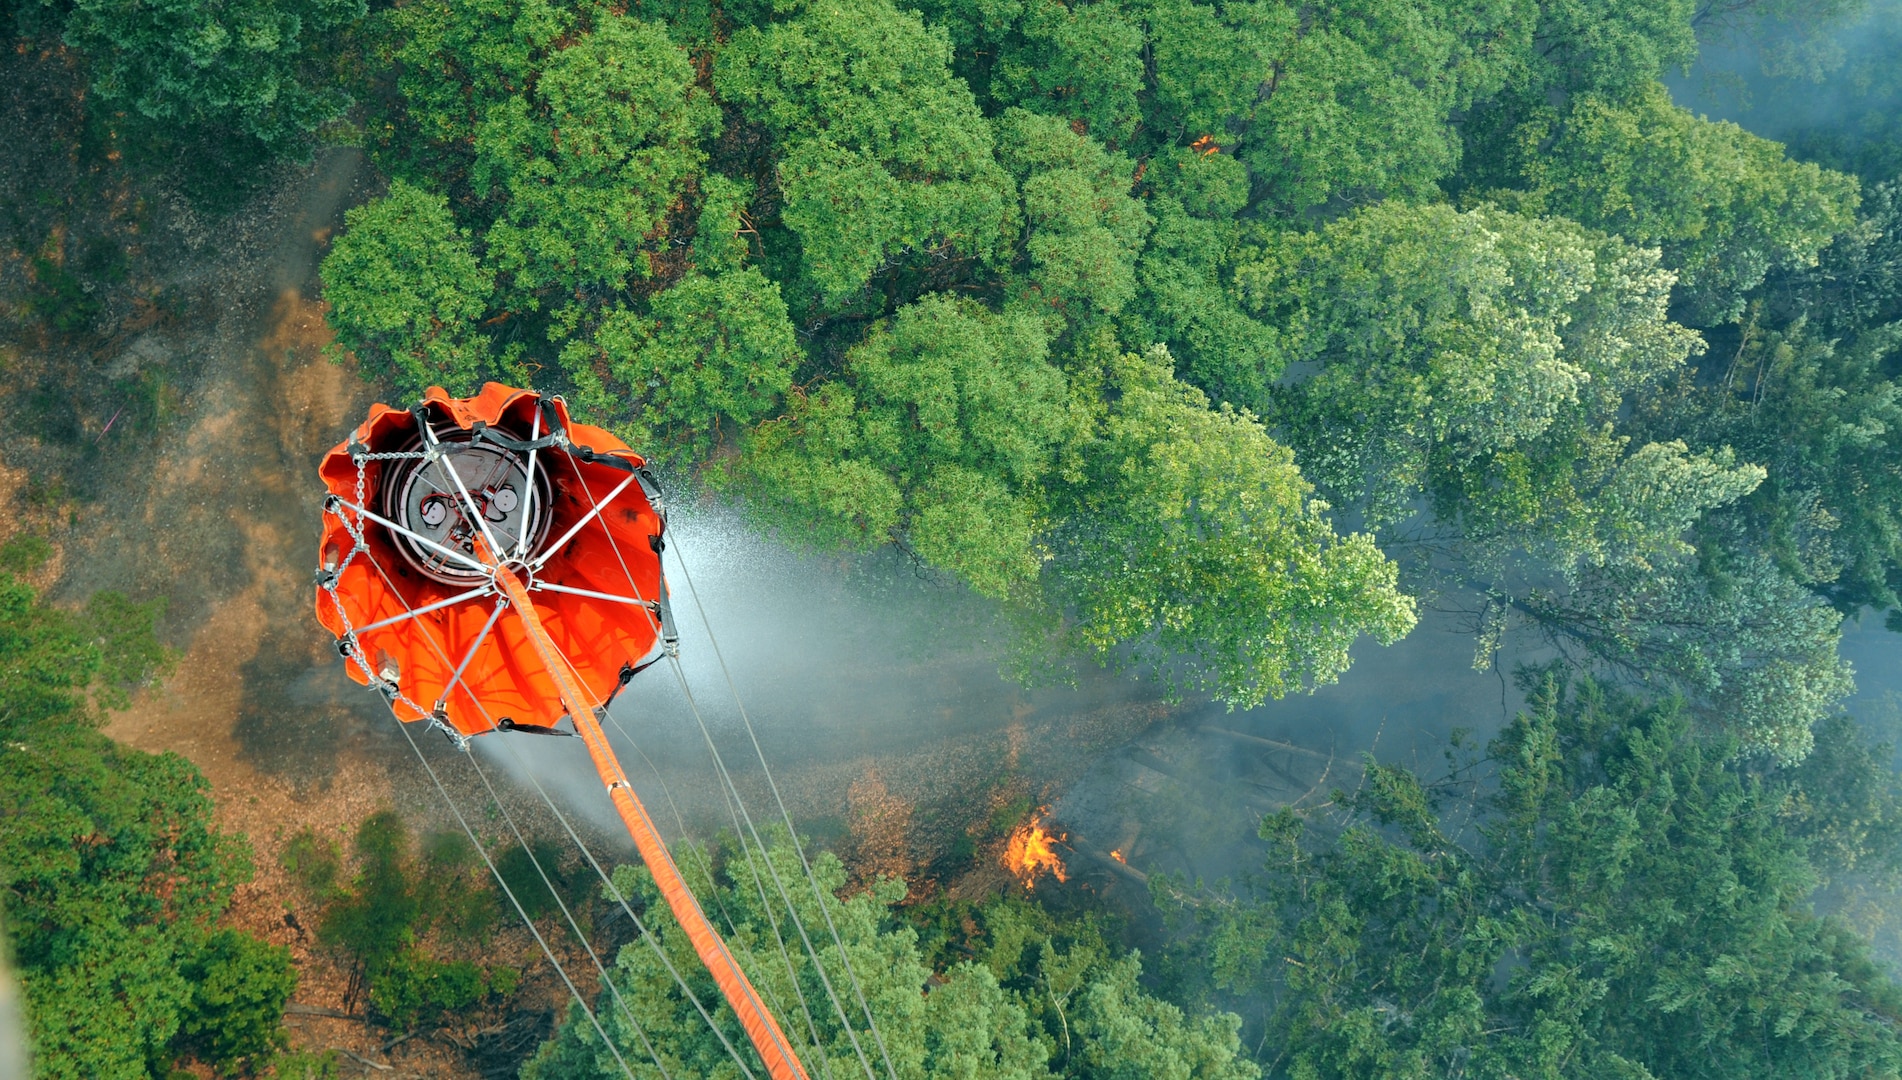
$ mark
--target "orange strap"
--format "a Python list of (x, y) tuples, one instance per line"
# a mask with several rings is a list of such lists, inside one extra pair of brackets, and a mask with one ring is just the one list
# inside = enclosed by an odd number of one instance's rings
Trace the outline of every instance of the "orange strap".
[(692, 895), (647, 812), (633, 792), (600, 726), (595, 711), (597, 704), (570, 674), (566, 662), (548, 636), (521, 580), (506, 566), (498, 566), (494, 577), (518, 614), (530, 640), (557, 689), (616, 808), (678, 923), (684, 928), (697, 953), (718, 984), (774, 1080), (808, 1080), (806, 1072), (780, 1028)]

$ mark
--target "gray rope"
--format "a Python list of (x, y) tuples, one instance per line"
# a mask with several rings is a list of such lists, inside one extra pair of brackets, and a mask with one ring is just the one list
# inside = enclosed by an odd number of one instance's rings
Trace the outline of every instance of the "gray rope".
[[(699, 728), (724, 788), (723, 795), (730, 793), (729, 813), (737, 804), (738, 812), (734, 819), (735, 832), (744, 852), (746, 848), (746, 838), (749, 832), (787, 910), (789, 917), (813, 963), (813, 968), (833, 1007), (860, 1061), (868, 1080), (876, 1080), (876, 1075), (861, 1045), (843, 1004), (839, 999), (817, 950), (813, 945), (801, 919), (768, 854), (767, 849), (756, 828), (714, 742), (686, 678), (677, 653), (669, 652), (669, 660), (682, 693)], [(602, 531), (636, 600), (645, 600), (611, 532), (602, 524)], [(600, 508), (572, 456), (569, 459), (582, 491), (587, 495), (598, 522)], [(802, 854), (801, 864), (813, 888), (829, 926), (831, 920), (816, 880)], [(850, 973), (850, 964), (841, 943), (839, 950), (841, 959)], [(821, 1054), (829, 1077), (830, 1073), (829, 1056)], [(783, 940), (775, 933), (782, 952), (789, 952)], [(771, 903), (762, 894), (762, 907), (770, 911)], [(658, 634), (659, 629), (650, 611), (648, 618)], [(798, 986), (795, 979), (793, 990), (798, 994)], [(763, 883), (759, 883), (760, 891), (764, 893)], [(798, 846), (795, 832), (792, 841)], [(816, 1040), (816, 1024), (812, 1032)], [(757, 869), (753, 867), (752, 872), (757, 876)], [(753, 862), (748, 857), (749, 869)], [(802, 1009), (805, 999), (801, 994)], [(835, 929), (834, 939), (839, 940)], [(741, 818), (746, 823), (742, 829)], [(870, 1021), (869, 1008), (866, 1014)], [(878, 1040), (882, 1046), (882, 1037)]]
[(676, 562), (681, 569), (715, 655), (744, 725), (808, 881), (811, 885), (858, 1002), (863, 1011), (878, 1047), (889, 1080), (897, 1080), (889, 1054), (831, 915), (792, 823), (788, 811), (713, 630), (686, 560), (676, 544)]

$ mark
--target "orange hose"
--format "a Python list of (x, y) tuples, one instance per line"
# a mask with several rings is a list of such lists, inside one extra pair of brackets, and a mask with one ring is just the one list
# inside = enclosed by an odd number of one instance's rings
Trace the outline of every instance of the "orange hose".
[(713, 976), (774, 1080), (808, 1080), (805, 1070), (776, 1021), (698, 905), (649, 816), (631, 788), (596, 718), (597, 704), (570, 674), (566, 662), (550, 639), (521, 580), (506, 566), (497, 566), (494, 578), (517, 612), (529, 638), (556, 687), (615, 806), (676, 920), (684, 929), (702, 962)]

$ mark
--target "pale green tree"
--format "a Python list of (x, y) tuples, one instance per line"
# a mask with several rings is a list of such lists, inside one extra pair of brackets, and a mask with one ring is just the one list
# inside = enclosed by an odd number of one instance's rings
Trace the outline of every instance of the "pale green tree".
[(1285, 447), (1276, 443), (1252, 414), (1225, 406), (1212, 409), (1203, 393), (1175, 378), (1165, 349), (1144, 355), (1106, 354), (1086, 377), (1100, 396), (1089, 408), (1089, 427), (1067, 463), (1059, 505), (1063, 523), (1052, 533), (1051, 587), (1071, 619), (1064, 632), (1092, 652), (1159, 664), (1178, 681), (1243, 706), (1333, 681), (1348, 667), (1348, 647), (1363, 633), (1386, 644), (1409, 632), (1415, 621), (1414, 601), (1396, 588), (1397, 569), (1365, 534), (1338, 535)]
[(1768, 271), (1813, 266), (1822, 248), (1853, 222), (1859, 188), (1854, 178), (1790, 159), (1780, 145), (1751, 134), (1736, 125), (1699, 118), (1672, 103), (1665, 88), (1653, 80), (1616, 96), (1591, 93), (1574, 96), (1562, 107), (1542, 104), (1513, 115), (1513, 122), (1485, 146), (1487, 170), (1504, 182), (1499, 187), (1473, 187), (1468, 199), (1490, 198), (1530, 213), (1560, 214), (1639, 244), (1662, 246), (1665, 264), (1678, 272), (1678, 296), (1693, 323), (1706, 326), (1738, 318), (1748, 292), (1762, 283)]
[[(1388, 204), (1350, 215), (1314, 233), (1273, 235), (1234, 275), (1246, 302), (1284, 332), (1285, 359), (1317, 364), (1318, 371), (1275, 390), (1272, 408), (1308, 474), (1331, 502), (1356, 508), (1377, 528), (1414, 516), (1424, 495), (1438, 520), (1492, 546), (1547, 548), (1559, 564), (1598, 560), (1613, 532), (1625, 547), (1658, 549), (1674, 542), (1675, 534), (1642, 540), (1628, 533), (1640, 519), (1683, 529), (1678, 514), (1637, 513), (1599, 497), (1637, 479), (1624, 463), (1628, 442), (1609, 429), (1628, 395), (1676, 374), (1701, 341), (1665, 315), (1672, 280), (1651, 254), (1560, 219), (1533, 218), (1484, 208), (1462, 213), (1449, 207)], [(1655, 465), (1666, 451), (1638, 449)], [(1737, 496), (1728, 480), (1718, 490)]]

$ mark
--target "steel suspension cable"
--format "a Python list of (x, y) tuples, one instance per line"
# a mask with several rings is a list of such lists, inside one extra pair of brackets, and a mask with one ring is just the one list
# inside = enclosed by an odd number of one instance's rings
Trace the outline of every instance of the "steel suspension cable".
[(683, 994), (714, 1032), (744, 1076), (751, 1078), (752, 1074), (744, 1060), (683, 977), (646, 923), (632, 908), (626, 897), (540, 783), (531, 767), (511, 745), (510, 750), (551, 812), (606, 887), (610, 895), (634, 924), (638, 933), (670, 974)]
[(595, 1013), (588, 1005), (567, 973), (487, 853), (406, 726), (399, 720), (399, 727), (470, 841), (549, 961), (554, 967), (576, 1003), (586, 1016), (595, 1031), (629, 1080), (637, 1080), (633, 1071), (621, 1054), (619, 1048), (607, 1034)]
[[(737, 807), (737, 815), (745, 824), (745, 832), (738, 835), (744, 848), (746, 833), (750, 833), (793, 924), (813, 962), (814, 969), (832, 1004), (869, 1080), (876, 1080), (876, 1074), (860, 1043), (843, 1004), (839, 999), (817, 949), (813, 945), (788, 892), (766, 852), (766, 846), (713, 740), (685, 678), (682, 667), (676, 657), (673, 667), (683, 694), (687, 699), (725, 790), (731, 796), (730, 813)], [(824, 912), (825, 899), (807, 867), (808, 880), (813, 880), (819, 905)], [(841, 960), (849, 965), (841, 945)]]
[[(733, 803), (738, 809), (737, 817), (745, 820), (745, 826), (742, 830), (739, 819), (735, 821), (736, 836), (745, 850), (746, 835), (750, 832), (792, 922), (813, 962), (813, 967), (869, 1080), (876, 1080), (876, 1074), (859, 1042), (856, 1030), (847, 1016), (845, 1007), (839, 999), (817, 949), (813, 945), (795, 906), (768, 854), (766, 848), (711, 736), (687, 680), (677, 653), (669, 651), (668, 658), (683, 695), (698, 726), (726, 791), (731, 793)], [(602, 531), (630, 588), (637, 599), (644, 599), (611, 532), (602, 524)], [(596, 503), (577, 462), (570, 456), (569, 460), (583, 493), (587, 495), (591, 505), (590, 519), (598, 519), (605, 504)], [(802, 868), (814, 891), (815, 896), (829, 927), (833, 924), (820, 889), (802, 852), (800, 859)], [(857, 980), (835, 927), (833, 935), (841, 960), (856, 987)], [(869, 1023), (876, 1035), (876, 1024), (866, 1006), (865, 1011)], [(791, 833), (790, 817), (784, 815), (782, 802), (781, 809)], [(616, 493), (626, 487), (624, 483), (615, 489)], [(799, 848), (795, 831), (792, 840)], [(648, 616), (651, 624), (654, 615), (650, 610)], [(883, 1043), (881, 1034), (878, 1040), (882, 1051)], [(859, 1000), (864, 1008), (862, 991)], [(571, 529), (568, 535), (572, 536), (577, 530)], [(887, 1056), (888, 1077), (890, 1074)]]
[[(609, 795), (655, 873), (670, 906), (674, 908), (702, 960), (720, 984), (771, 1072), (782, 1080), (803, 1080), (805, 1074), (789, 1045), (725, 945), (713, 931), (678, 875), (664, 844), (631, 790), (598, 725), (597, 697), (571, 672), (572, 663), (555, 647), (521, 579), (501, 560), (502, 552), (456, 467), (443, 467), (430, 422), (418, 409), (415, 417), (431, 452), (425, 456), (441, 471), (447, 471), (458, 495), (481, 529), (479, 562), (439, 545), (365, 509), (365, 465), (370, 459), (411, 455), (373, 455), (351, 442), (351, 455), (356, 465), (356, 503), (351, 503), (335, 492), (325, 498), (325, 510), (335, 514), (353, 543), (340, 564), (333, 559), (319, 569), (319, 583), (335, 604), (340, 621), (342, 650), (362, 668), (365, 680), (380, 690), (393, 706), (399, 701), (418, 719), (434, 715), (433, 725), (443, 728), (461, 750), (468, 750), (467, 737), (449, 726), (440, 712), (429, 713), (403, 695), (397, 681), (404, 674), (394, 662), (379, 658), (380, 670), (371, 670), (336, 587), (342, 573), (360, 552), (389, 591), (407, 610), (407, 618), (418, 614), (369, 549), (365, 535), (365, 518), (489, 575), (491, 588), (500, 588), (514, 607), (549, 675), (554, 678), (560, 700), (574, 718)], [(465, 832), (576, 1000), (627, 1076), (633, 1073), (566, 972), (479, 840), (408, 729), (403, 727), (404, 735)], [(511, 817), (510, 826), (580, 940), (604, 978), (607, 974), (570, 912)], [(572, 525), (558, 542), (527, 568), (531, 571), (547, 561), (547, 557), (601, 513), (602, 504), (596, 503), (591, 512)], [(446, 667), (451, 663), (446, 650), (425, 628), (424, 641)], [(630, 475), (608, 498), (609, 503), (636, 478)], [(484, 773), (476, 766), (493, 797), (495, 792)], [(617, 559), (626, 567), (610, 532), (610, 545), (615, 546)], [(355, 523), (339, 507), (356, 511)], [(630, 1011), (629, 1020), (641, 1032)], [(609, 980), (618, 1000), (619, 989)], [(656, 1056), (656, 1067), (665, 1070)], [(459, 675), (463, 664), (454, 665)]]
[[(749, 866), (761, 899), (762, 910), (767, 916), (773, 931), (775, 942), (787, 969), (790, 987), (806, 1020), (812, 1045), (827, 1080), (833, 1080), (833, 1071), (808, 1004), (798, 987), (798, 977), (773, 907), (768, 901), (756, 867), (752, 867), (749, 859)], [(646, 764), (658, 784), (683, 837), (688, 833), (683, 817), (658, 769), (610, 709), (606, 714), (615, 728)], [(713, 881), (713, 868), (696, 846), (689, 843), (688, 847), (709, 882)], [(716, 888), (713, 896), (722, 917), (737, 936), (737, 926)], [(777, 997), (773, 994), (776, 1008), (780, 1008)], [(742, 843), (742, 853), (747, 850)]]
[[(673, 966), (670, 959), (666, 957), (664, 952), (649, 934), (648, 939), (650, 946), (654, 947), (672, 976), (683, 992), (693, 1003), (696, 1009), (714, 1032), (734, 1061), (736, 1065), (748, 1079), (752, 1080), (752, 1073), (736, 1050), (716, 1023), (679, 973)], [(581, 941), (602, 977), (607, 982), (617, 1001), (621, 1001), (625, 1010), (625, 1003), (622, 999), (618, 988), (608, 976), (592, 948), (581, 933), (572, 916), (558, 894), (554, 893), (553, 887), (532, 851), (528, 849), (527, 842), (523, 841), (524, 850), (536, 868), (538, 873), (542, 876), (545, 885), (549, 887), (552, 895), (556, 896), (557, 902), (561, 907), (564, 914), (568, 919), (577, 936)], [(566, 675), (579, 683), (579, 673), (572, 663), (559, 649), (554, 647), (551, 641), (546, 644), (554, 657), (566, 670)], [(489, 715), (487, 709), (472, 691), (468, 691), (469, 696), (487, 724), (492, 728), (497, 726), (494, 718)], [(468, 510), (471, 514), (479, 514), (479, 510), (475, 505), (472, 497), (468, 495), (466, 488), (462, 488), (459, 483), (459, 488)], [(631, 1011), (627, 1011), (629, 1018), (645, 1045), (647, 1042), (646, 1037), (639, 1024), (633, 1017)], [(431, 648), (447, 663), (447, 659), (443, 649), (430, 639)], [(583, 844), (582, 852), (595, 867), (599, 873), (598, 863), (594, 859), (591, 852), (590, 853)], [(528, 606), (525, 597), (518, 597), (522, 602), (517, 603), (518, 611)], [(382, 574), (381, 566), (375, 560), (373, 556), (369, 556), (372, 565), (377, 567), (379, 574)], [(478, 765), (477, 769), (478, 775), (482, 776), (484, 784), (488, 786), (487, 774), (483, 774)], [(516, 832), (517, 838), (521, 840), (521, 834), (515, 827), (511, 817), (510, 822), (511, 829)], [(589, 517), (597, 517), (601, 509), (598, 505)], [(645, 934), (645, 927), (639, 919), (635, 918), (636, 927), (641, 927)], [(394, 590), (394, 584), (389, 582), (388, 576), (384, 574), (384, 580)], [(570, 536), (579, 531), (578, 527), (570, 530)], [(512, 599), (505, 590), (504, 600)], [(627, 484), (623, 483), (616, 491), (623, 490)], [(634, 917), (631, 908), (628, 908), (629, 917)], [(557, 676), (559, 682), (559, 674), (551, 671), (550, 675)], [(580, 719), (576, 718), (577, 728), (581, 725)], [(496, 801), (499, 808), (503, 805), (498, 798)], [(533, 480), (532, 475), (527, 478), (531, 485)], [(400, 592), (396, 594), (399, 600), (403, 599)], [(494, 794), (492, 786), (490, 791), (493, 798)], [(653, 1048), (649, 1043), (650, 1054)], [(506, 575), (506, 571), (500, 571), (501, 574)], [(470, 762), (474, 764), (473, 754)], [(502, 605), (498, 605), (498, 614)], [(537, 782), (536, 786), (540, 791), (540, 786)], [(623, 907), (627, 909), (627, 904), (623, 903)], [(531, 627), (531, 638), (534, 636)], [(655, 1063), (659, 1066), (658, 1057)], [(532, 609), (528, 615), (532, 616)], [(494, 554), (494, 549), (489, 550)], [(505, 815), (506, 809), (502, 808)], [(544, 792), (544, 800), (547, 797)], [(530, 620), (524, 619), (525, 623)], [(585, 480), (583, 486), (585, 491)], [(572, 464), (572, 457), (569, 458)], [(519, 592), (519, 585), (516, 590)], [(609, 793), (612, 795), (612, 788)], [(610, 534), (610, 543), (612, 539)], [(736, 1016), (738, 1011), (736, 1007)]]
[[(804, 872), (816, 895), (820, 890), (781, 794), (717, 639), (685, 558), (676, 542), (675, 562), (679, 565), (725, 680), (728, 686), (783, 821), (786, 825)], [(897, 1080), (889, 1054), (829, 910), (821, 899), (819, 905), (844, 966), (858, 1003), (863, 1011), (878, 1047), (889, 1080)]]
[[(404, 722), (398, 719), (398, 725), (436, 784), (437, 788), (449, 805), (452, 812), (464, 826), (465, 833), (476, 848), (517, 911), (521, 916), (564, 982), (575, 996), (576, 1000), (588, 1014), (591, 1023), (606, 1043), (609, 1039), (594, 1013), (580, 997), (572, 981), (543, 938), (539, 931), (528, 918), (525, 911), (497, 870), (473, 832), (463, 820), (460, 810), (449, 797), (436, 775), (434, 770), (423, 757), (421, 751)], [(629, 1020), (663, 1077), (668, 1077), (668, 1073), (638, 1022), (603, 969), (598, 958), (568, 911), (564, 903), (562, 909), (576, 935), (588, 953), (597, 970), (608, 983), (616, 1000)], [(362, 523), (360, 519), (355, 530), (351, 530), (351, 534), (356, 544), (345, 561), (354, 557), (360, 550), (369, 566), (373, 568), (394, 597), (403, 605), (407, 613), (414, 615), (417, 611), (384, 569), (364, 541), (362, 534)], [(415, 624), (424, 627), (423, 640), (445, 665), (449, 664), (448, 654), (444, 643), (439, 643), (429, 631), (426, 623), (419, 622)], [(360, 649), (352, 650), (352, 658), (370, 679), (373, 686), (383, 684), (382, 678), (371, 671), (367, 662), (363, 657)], [(511, 830), (515, 831), (518, 841), (522, 842), (524, 850), (550, 890), (554, 894), (553, 888), (542, 869), (511, 819), (510, 824)], [(347, 630), (352, 625), (350, 618), (334, 588), (328, 591)], [(497, 606), (482, 631), (482, 636), (486, 636), (506, 602), (498, 602)], [(469, 690), (469, 696), (486, 720), (493, 724), (493, 718), (489, 717), (486, 708), (473, 692)], [(632, 1080), (632, 1073), (622, 1058), (618, 1049), (611, 1046), (612, 1052)], [(391, 687), (391, 698), (402, 698), (407, 701), (398, 688)], [(708, 1023), (725, 1042), (724, 1036), (712, 1022), (711, 1017), (707, 1017)], [(486, 776), (477, 765), (478, 775), (482, 777), (485, 787), (489, 784)], [(495, 800), (498, 807), (502, 808), (501, 800), (495, 797), (494, 789), (490, 787), (490, 794)], [(468, 659), (466, 656), (462, 664), (457, 665), (456, 671), (459, 676)], [(419, 713), (423, 712), (412, 700), (407, 703)], [(735, 1059), (745, 1074), (746, 1069), (735, 1052)], [(467, 754), (469, 749), (464, 741), (458, 745)], [(339, 513), (340, 519), (344, 521), (348, 531), (349, 521)], [(445, 693), (453, 692), (454, 684), (453, 679), (451, 685)], [(475, 765), (473, 755), (469, 754), (471, 764)], [(702, 1016), (706, 1016), (705, 1010), (701, 1009)], [(561, 898), (557, 895), (557, 902), (561, 903)], [(681, 985), (685, 990), (685, 983), (681, 980)], [(729, 1053), (733, 1052), (729, 1043)], [(679, 981), (677, 972), (674, 977)], [(750, 1072), (747, 1079), (751, 1080)], [(696, 1001), (696, 1008), (700, 1004)]]
[[(673, 967), (670, 960), (666, 956), (664, 952), (659, 950), (659, 946), (650, 938), (649, 944), (656, 948), (659, 954), (682, 991), (693, 1003), (702, 1016), (714, 1030), (728, 1050), (729, 1055), (733, 1057), (737, 1066), (750, 1078), (751, 1074), (743, 1060), (734, 1049), (730, 1043), (726, 1041), (724, 1034), (719, 1030), (718, 1026), (685, 981)], [(518, 762), (522, 764), (525, 772), (529, 775), (531, 781), (542, 794), (544, 801), (549, 801), (550, 809), (554, 811), (558, 819), (562, 819), (560, 812), (554, 809), (552, 802), (543, 790), (532, 770), (527, 766), (526, 762), (522, 761), (519, 754), (516, 754)], [(592, 854), (574, 833), (570, 829), (570, 834), (581, 848), (583, 855), (594, 865), (598, 874), (602, 874), (604, 880), (609, 884), (610, 888), (615, 888), (602, 872)], [(569, 676), (579, 679), (579, 673), (572, 662), (557, 647), (554, 651), (554, 656), (567, 669)], [(720, 897), (717, 889), (714, 890), (714, 898), (729, 928), (737, 935), (737, 927), (730, 914), (725, 909), (724, 902)], [(626, 732), (617, 719), (613, 718), (611, 710), (604, 707), (601, 712), (609, 718), (622, 733), (624, 737), (628, 737)], [(710, 883), (714, 882), (711, 866), (705, 865), (705, 859), (701, 859), (702, 867)], [(486, 708), (477, 700), (476, 705), (483, 715), (485, 720), (493, 726), (493, 719), (488, 716)], [(628, 908), (627, 912), (634, 920), (638, 928), (643, 926), (641, 920)], [(774, 999), (773, 1003), (775, 1009), (783, 1009), (776, 996), (772, 995), (769, 987), (767, 994)], [(805, 1010), (805, 1001), (801, 998), (802, 1011), (806, 1012), (809, 1025), (811, 1021), (809, 1010)], [(782, 954), (786, 951), (782, 940), (780, 946)], [(793, 983), (794, 992), (797, 993), (796, 978)], [(830, 1076), (829, 1063), (827, 1069), (827, 1075)], [(816, 1028), (814, 1032), (815, 1044), (816, 1047)], [(675, 813), (678, 819), (678, 811), (676, 807)], [(683, 835), (685, 831), (683, 822), (682, 827)], [(624, 901), (622, 907), (627, 908)], [(650, 769), (653, 766), (649, 761)], [(564, 826), (567, 824), (564, 818)], [(694, 850), (690, 844), (690, 850)], [(696, 849), (696, 857), (699, 854)], [(642, 757), (646, 758), (643, 752)], [(788, 957), (789, 970), (790, 962)], [(671, 804), (671, 794), (669, 800)], [(649, 615), (651, 620), (651, 611)]]
[[(493, 862), (405, 724), (399, 718), (398, 727), (472, 845), (560, 978), (576, 1004), (588, 1018), (591, 1025), (608, 1048), (628, 1080), (637, 1080), (632, 1070), (605, 1031), (594, 1013)], [(370, 564), (388, 584), (389, 578), (363, 542), (361, 518), (353, 530), (348, 519), (338, 514), (356, 543), (345, 559), (346, 563), (361, 550)], [(373, 686), (384, 687), (393, 701), (401, 697), (400, 690), (371, 669), (360, 649), (352, 649), (350, 655)], [(348, 634), (352, 622), (340, 596), (331, 587), (328, 592)], [(406, 608), (410, 608), (407, 598), (390, 583), (391, 592)], [(432, 640), (431, 645), (439, 654), (443, 652)], [(407, 702), (420, 713), (414, 702)]]
[(611, 977), (530, 845), (472, 752), (467, 758), (539, 877), (554, 899), (573, 933), (580, 942), (619, 1009), (634, 1029), (635, 1034), (665, 1080), (671, 1077), (641, 1025), (626, 1002), (617, 984)]

